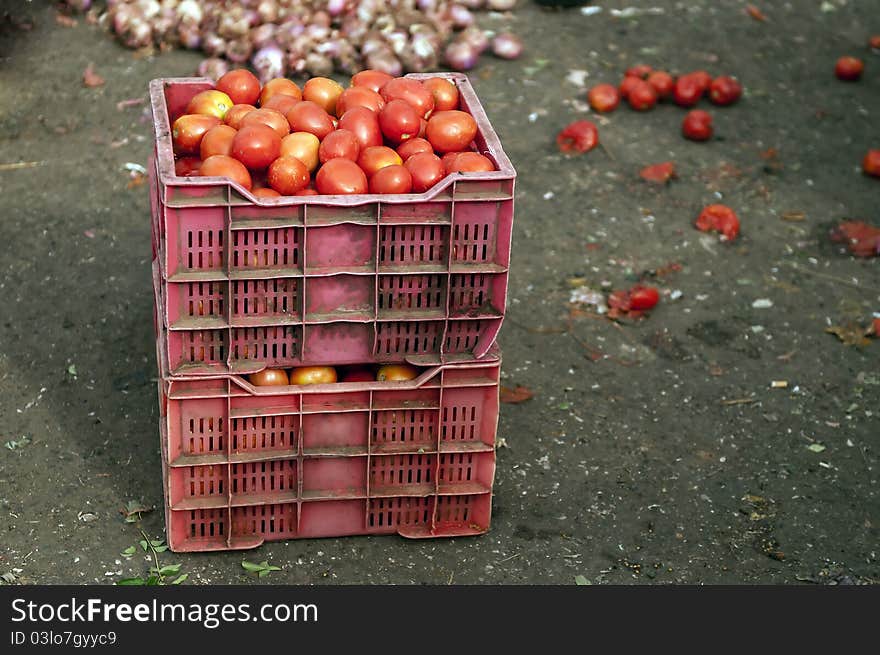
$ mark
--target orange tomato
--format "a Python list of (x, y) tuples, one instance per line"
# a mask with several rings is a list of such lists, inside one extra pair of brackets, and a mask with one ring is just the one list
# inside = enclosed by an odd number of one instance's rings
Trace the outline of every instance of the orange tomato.
[(206, 90), (195, 95), (187, 105), (186, 114), (199, 114), (213, 116), (222, 120), (225, 116), (228, 110), (235, 104), (228, 95), (221, 91), (213, 90)]
[(232, 146), (232, 142), (237, 130), (227, 125), (220, 124), (216, 126), (205, 133), (200, 144), (200, 154), (202, 161), (213, 155), (231, 155)]
[(272, 189), (283, 195), (292, 195), (308, 186), (310, 179), (309, 171), (304, 163), (294, 157), (279, 157), (270, 164), (268, 171), (268, 183)]
[(224, 123), (237, 130), (241, 125), (241, 121), (245, 115), (257, 108), (250, 104), (236, 104), (228, 110), (224, 118)]
[(252, 180), (248, 169), (238, 160), (226, 155), (214, 155), (203, 161), (199, 171), (199, 175), (210, 177), (216, 176), (221, 177), (226, 177), (238, 183), (246, 189), (250, 190), (252, 187)]
[(300, 160), (310, 171), (314, 171), (318, 167), (319, 159), (320, 140), (315, 135), (308, 132), (295, 132), (282, 139), (280, 156), (291, 156)]
[(337, 101), (344, 91), (343, 87), (333, 80), (325, 77), (313, 77), (307, 81), (302, 90), (302, 96), (304, 100), (313, 102), (319, 105), (329, 114), (336, 114)]
[(267, 82), (263, 87), (260, 96), (260, 105), (264, 106), (267, 101), (275, 95), (287, 95), (292, 96), (299, 100), (302, 100), (302, 93), (299, 87), (293, 81), (286, 78), (274, 78)]
[(274, 109), (264, 107), (250, 112), (243, 116), (240, 122), (240, 128), (250, 125), (261, 123), (270, 127), (277, 132), (281, 139), (288, 135), (290, 131), (290, 127), (285, 115)]
[(459, 92), (456, 86), (447, 79), (438, 77), (428, 79), (423, 81), (423, 85), (432, 93), (434, 100), (434, 109), (437, 111), (442, 111), (458, 109), (459, 103)]
[(394, 165), (399, 165), (403, 163), (401, 157), (392, 148), (385, 146), (372, 146), (362, 150), (358, 158), (357, 163), (367, 176), (370, 177), (383, 167)]
[(309, 366), (292, 369), (289, 376), (290, 384), (297, 385), (304, 385), (334, 383), (338, 381), (336, 371), (333, 367), (321, 366)]
[(256, 373), (249, 375), (249, 382), (255, 386), (286, 386), (291, 384), (287, 372), (283, 369), (276, 369), (268, 368)]
[(175, 154), (195, 154), (199, 152), (200, 144), (203, 137), (209, 130), (221, 123), (217, 117), (198, 114), (186, 114), (175, 121), (172, 127), (172, 141)]
[(390, 365), (383, 365), (377, 370), (376, 381), (406, 381), (414, 379), (419, 375), (420, 371), (416, 367), (406, 364), (394, 364)]

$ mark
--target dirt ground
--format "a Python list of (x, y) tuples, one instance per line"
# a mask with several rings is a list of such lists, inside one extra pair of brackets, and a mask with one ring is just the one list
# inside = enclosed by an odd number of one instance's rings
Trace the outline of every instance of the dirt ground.
[[(501, 337), (506, 385), (526, 385), (537, 393), (531, 401), (502, 407), (492, 529), (480, 538), (412, 542), (399, 537), (330, 539), (269, 543), (256, 552), (161, 556), (189, 575), (187, 584), (256, 582), (240, 562), (266, 560), (282, 568), (258, 583), (572, 583), (579, 574), (592, 583), (848, 583), (880, 580), (878, 472), (880, 448), (880, 342), (847, 347), (824, 328), (867, 320), (880, 308), (880, 260), (851, 258), (826, 239), (830, 224), (846, 217), (880, 223), (880, 181), (861, 175), (858, 164), (870, 144), (880, 148), (880, 56), (866, 48), (868, 34), (880, 32), (880, 3), (839, 0), (762, 3), (767, 21), (753, 20), (738, 1), (601, 2), (601, 14), (545, 10), (525, 1), (513, 18), (483, 18), (484, 27), (510, 25), (525, 38), (526, 53), (514, 63), (485, 58), (471, 77), (519, 173), (509, 311)], [(124, 523), (118, 510), (131, 499), (158, 509), (143, 516), (143, 528), (151, 537), (164, 538), (152, 327), (147, 186), (129, 186), (128, 162), (145, 165), (153, 138), (146, 104), (119, 109), (118, 101), (145, 97), (149, 79), (193, 74), (199, 55), (181, 52), (139, 58), (81, 19), (74, 28), (57, 24), (49, 2), (1, 2), (18, 19), (33, 18), (30, 32), (4, 23), (0, 37), (0, 163), (39, 162), (34, 168), (0, 169), (3, 235), (0, 258), (0, 441), (0, 542), (0, 574), (20, 583), (108, 583), (147, 571), (146, 560), (119, 556), (139, 539), (138, 525)], [(562, 125), (586, 115), (578, 71), (586, 71), (585, 84), (618, 80), (626, 67), (641, 61), (679, 73), (699, 68), (738, 75), (747, 90), (742, 103), (715, 110), (716, 138), (702, 145), (680, 137), (682, 110), (669, 104), (642, 115), (625, 108), (597, 120), (604, 147), (579, 158), (563, 158), (552, 141)], [(620, 324), (570, 309), (571, 285), (628, 287), (646, 271), (664, 292), (660, 306), (644, 321)], [(701, 206), (719, 200), (735, 208), (742, 220), (742, 238), (728, 245), (691, 227)], [(868, 71), (860, 84), (835, 81), (832, 63), (843, 53), (866, 58)], [(641, 166), (674, 159), (680, 176), (667, 187), (650, 186), (637, 177)], [(621, 19), (610, 12), (629, 5), (658, 8), (656, 13)], [(85, 89), (81, 73), (91, 61), (107, 84)]]

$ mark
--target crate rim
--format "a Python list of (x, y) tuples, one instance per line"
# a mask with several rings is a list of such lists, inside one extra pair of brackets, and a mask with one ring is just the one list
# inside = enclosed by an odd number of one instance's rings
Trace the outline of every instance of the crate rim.
[(491, 154), (498, 165), (498, 171), (474, 173), (451, 173), (423, 194), (369, 194), (347, 195), (287, 196), (277, 198), (258, 198), (239, 184), (225, 177), (178, 177), (174, 172), (174, 159), (171, 141), (171, 125), (164, 94), (165, 87), (174, 84), (215, 84), (211, 79), (203, 77), (158, 78), (151, 80), (149, 85), (156, 142), (156, 153), (158, 176), (162, 185), (180, 187), (214, 185), (225, 185), (232, 188), (245, 199), (258, 206), (281, 207), (304, 205), (320, 205), (342, 207), (352, 207), (381, 202), (388, 204), (398, 204), (431, 201), (459, 180), (492, 181), (515, 180), (516, 173), (467, 75), (461, 73), (440, 72), (436, 73), (409, 73), (405, 78), (421, 80), (439, 77), (450, 80), (455, 84), (474, 118)]

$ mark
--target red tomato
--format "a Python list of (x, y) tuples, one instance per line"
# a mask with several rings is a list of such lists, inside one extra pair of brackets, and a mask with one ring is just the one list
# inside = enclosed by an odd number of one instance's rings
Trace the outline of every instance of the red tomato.
[(241, 121), (245, 115), (257, 108), (250, 104), (237, 104), (231, 107), (224, 118), (224, 123), (237, 130), (240, 126)]
[(312, 188), (305, 188), (295, 193), (294, 196), (314, 196), (319, 195), (318, 191)]
[(659, 293), (656, 288), (648, 286), (636, 285), (630, 289), (630, 310), (641, 311), (649, 310), (656, 306), (659, 300)]
[(396, 151), (403, 161), (406, 161), (412, 155), (422, 152), (428, 152), (433, 153), (433, 148), (427, 140), (419, 137), (415, 137), (404, 142), (397, 147)]
[(338, 126), (339, 129), (346, 129), (354, 133), (359, 143), (362, 150), (369, 147), (382, 145), (384, 141), (378, 120), (378, 115), (367, 108), (363, 107), (353, 107), (345, 112), (345, 114), (339, 119)]
[(636, 84), (632, 86), (627, 97), (628, 102), (631, 108), (638, 111), (646, 111), (651, 109), (657, 104), (657, 93), (653, 86), (642, 80), (637, 80)]
[(261, 122), (244, 126), (236, 133), (232, 143), (232, 156), (244, 164), (248, 169), (257, 170), (266, 168), (279, 156), (281, 147), (281, 138), (275, 130)]
[(673, 93), (674, 100), (679, 106), (686, 107), (695, 106), (703, 95), (704, 91), (701, 87), (699, 81), (690, 74), (681, 76), (676, 81)]
[(394, 143), (398, 144), (410, 138), (417, 136), (420, 126), (420, 117), (415, 108), (406, 101), (399, 99), (393, 99), (386, 103), (379, 113), (379, 126), (385, 138)]
[(835, 75), (840, 79), (846, 81), (856, 81), (861, 78), (864, 68), (864, 63), (858, 58), (846, 56), (838, 59), (835, 66)]
[(444, 111), (458, 109), (459, 105), (459, 92), (455, 84), (445, 78), (435, 77), (423, 81), (422, 83), (432, 94), (434, 101), (434, 107), (435, 111)]
[(435, 113), (428, 121), (426, 135), (427, 139), (438, 153), (443, 153), (463, 150), (468, 147), (475, 137), (477, 132), (477, 123), (469, 113), (457, 110), (448, 110)]
[(214, 155), (203, 161), (199, 171), (199, 176), (210, 177), (216, 176), (229, 178), (249, 191), (252, 187), (252, 182), (250, 174), (246, 167), (239, 161), (231, 157), (223, 155)]
[(709, 98), (712, 103), (723, 106), (735, 103), (741, 96), (742, 92), (742, 88), (740, 84), (736, 79), (726, 76), (720, 76), (712, 81), (709, 90)]
[(424, 118), (420, 118), (420, 127), (416, 138), (425, 138), (427, 130), (427, 122)]
[(227, 112), (234, 104), (228, 95), (220, 91), (214, 90), (207, 90), (196, 94), (190, 101), (186, 109), (186, 114), (200, 114), (214, 116), (222, 120)]
[(268, 182), (270, 187), (282, 195), (291, 195), (307, 187), (310, 181), (310, 171), (297, 157), (283, 156), (274, 160), (270, 165), (268, 171)]
[(271, 128), (278, 133), (279, 138), (283, 138), (289, 134), (290, 130), (290, 126), (284, 115), (274, 109), (268, 108), (260, 108), (246, 114), (240, 121), (240, 127), (256, 124), (263, 124)]
[(313, 77), (307, 81), (302, 90), (302, 99), (313, 102), (321, 107), (329, 114), (336, 114), (337, 103), (338, 99), (344, 91), (343, 87), (333, 80), (325, 77)]
[(461, 150), (456, 152), (452, 152), (446, 153), (441, 157), (441, 161), (444, 167), (444, 171), (448, 174), (451, 167), (454, 161), (459, 155), (464, 153)]
[(640, 78), (633, 76), (625, 76), (618, 88), (619, 94), (622, 99), (627, 99), (631, 89), (640, 81)]
[(180, 157), (175, 163), (175, 175), (179, 177), (197, 176), (202, 162), (198, 157)]
[(217, 90), (227, 94), (234, 104), (255, 104), (260, 96), (261, 87), (258, 79), (249, 71), (245, 69), (234, 69), (223, 75), (217, 82), (215, 86)]
[(265, 187), (260, 187), (262, 188), (252, 190), (253, 195), (258, 198), (277, 198), (282, 196), (278, 192), (273, 189)]
[(302, 99), (302, 94), (300, 89), (293, 81), (286, 78), (275, 78), (270, 80), (264, 85), (259, 98), (261, 107), (272, 97), (279, 94), (292, 96), (298, 99)]
[(282, 139), (280, 156), (291, 156), (295, 157), (305, 164), (310, 171), (314, 171), (318, 166), (320, 161), (319, 156), (320, 142), (316, 136), (307, 132), (295, 132)]
[[(571, 123), (567, 126), (557, 135), (556, 140), (557, 145), (560, 151), (564, 153), (574, 153), (581, 154), (587, 152), (595, 147), (599, 143), (598, 131), (594, 123), (584, 120), (580, 120)], [(631, 77), (627, 79), (633, 79), (637, 81), (637, 78)]]
[(710, 74), (702, 69), (688, 74), (691, 78), (695, 80), (702, 93), (707, 92), (712, 82), (712, 78)]
[(619, 105), (620, 99), (620, 94), (617, 88), (610, 84), (603, 83), (595, 86), (588, 91), (587, 98), (590, 105), (595, 111), (602, 113), (612, 112)]
[(264, 369), (264, 370), (248, 376), (250, 383), (255, 386), (287, 386), (290, 384), (287, 372), (283, 369)]
[(193, 154), (199, 152), (200, 143), (205, 133), (214, 127), (220, 124), (220, 119), (214, 116), (199, 114), (186, 114), (175, 121), (172, 127), (172, 141), (175, 154)]
[(386, 83), (379, 91), (387, 103), (398, 98), (405, 101), (415, 108), (419, 116), (427, 119), (430, 115), (434, 108), (434, 100), (433, 93), (420, 82), (409, 78), (394, 78)]
[(738, 235), (740, 228), (740, 222), (737, 216), (732, 209), (724, 205), (714, 204), (703, 208), (695, 224), (696, 228), (702, 231), (718, 231), (728, 240), (734, 240)]
[(351, 79), (351, 86), (362, 87), (368, 88), (378, 93), (385, 84), (394, 78), (390, 75), (381, 71), (368, 69), (355, 74)]
[(339, 97), (336, 104), (335, 111), (336, 116), (341, 118), (348, 110), (358, 106), (367, 108), (377, 113), (381, 110), (385, 103), (384, 99), (378, 93), (367, 87), (361, 86), (353, 86), (344, 90)]
[(412, 192), (412, 176), (408, 170), (402, 165), (390, 165), (378, 170), (369, 180), (369, 189), (370, 193), (379, 194), (406, 194)]
[(655, 90), (659, 99), (667, 99), (671, 97), (673, 93), (675, 82), (671, 75), (664, 71), (655, 71), (648, 76), (647, 81)]
[(230, 156), (232, 148), (232, 142), (237, 130), (227, 125), (220, 124), (206, 132), (200, 143), (200, 156), (202, 160), (206, 159), (210, 156), (220, 154)]
[(635, 77), (643, 80), (649, 76), (653, 72), (653, 68), (651, 66), (644, 64), (640, 64), (628, 68), (625, 72), (625, 77)]
[(491, 160), (482, 154), (474, 152), (460, 152), (445, 165), (445, 170), (447, 174), (455, 172), (490, 172), (496, 170), (495, 166)]
[(295, 104), (297, 104), (302, 101), (291, 95), (277, 94), (267, 100), (265, 104), (262, 105), (262, 108), (273, 109), (279, 112), (285, 116)]
[(375, 374), (370, 368), (352, 368), (345, 372), (340, 382), (370, 382), (375, 381)]
[(286, 116), (291, 130), (295, 132), (302, 131), (311, 133), (321, 139), (327, 136), (335, 127), (332, 119), (323, 108), (313, 102), (303, 100), (290, 109)]
[(696, 141), (705, 141), (711, 138), (713, 133), (712, 118), (710, 114), (702, 110), (691, 110), (685, 117), (682, 124), (682, 133), (685, 138)]
[(864, 173), (871, 176), (880, 178), (880, 149), (873, 149), (868, 151), (863, 159), (862, 166)]
[(445, 177), (446, 174), (442, 163), (439, 157), (431, 153), (418, 153), (408, 158), (404, 165), (412, 176), (413, 192), (418, 193), (423, 193), (432, 187)]
[(331, 159), (338, 158), (344, 158), (353, 161), (357, 161), (360, 150), (359, 144), (353, 132), (345, 129), (338, 129), (327, 135), (322, 142), (319, 149), (319, 159), (322, 164)]
[[(868, 43), (870, 48), (874, 50), (880, 50), (880, 34), (876, 35), (872, 35), (869, 39)], [(878, 331), (878, 336), (880, 336), (880, 331)], [(880, 320), (880, 319), (875, 319), (875, 320)]]
[(366, 175), (357, 164), (347, 159), (338, 158), (327, 161), (319, 170), (316, 177), (315, 184), (318, 193), (324, 195), (363, 194), (368, 192), (368, 184)]
[(403, 162), (400, 156), (392, 149), (386, 146), (371, 146), (361, 151), (357, 161), (358, 166), (362, 169), (367, 176), (371, 177), (382, 168), (393, 165), (401, 165)]
[(655, 183), (666, 184), (671, 178), (675, 177), (675, 166), (674, 162), (669, 161), (652, 165), (643, 168), (640, 172), (640, 177), (647, 181)]

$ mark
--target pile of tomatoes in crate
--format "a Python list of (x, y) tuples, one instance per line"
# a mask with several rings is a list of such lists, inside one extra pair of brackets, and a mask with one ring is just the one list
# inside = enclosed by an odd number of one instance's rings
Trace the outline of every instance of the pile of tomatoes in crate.
[(488, 157), (471, 150), (478, 127), (472, 115), (459, 109), (459, 91), (453, 82), (441, 77), (419, 80), (394, 76), (368, 69), (353, 76), (347, 89), (328, 77), (310, 78), (302, 88), (288, 78), (274, 78), (262, 86), (255, 76), (243, 68), (223, 74), (214, 89), (197, 93), (171, 128), (176, 161), (175, 169), (177, 176), (218, 176), (230, 178), (259, 198), (311, 195), (423, 193), (452, 172), (489, 172), (497, 169)]
[(420, 369), (407, 364), (388, 364), (376, 367), (364, 366), (353, 366), (345, 367), (339, 371), (334, 367), (326, 366), (309, 366), (294, 368), (289, 371), (282, 368), (268, 368), (248, 376), (248, 381), (255, 386), (277, 386), (343, 383), (354, 382), (369, 382), (373, 381), (396, 382), (414, 380), (420, 373)]

